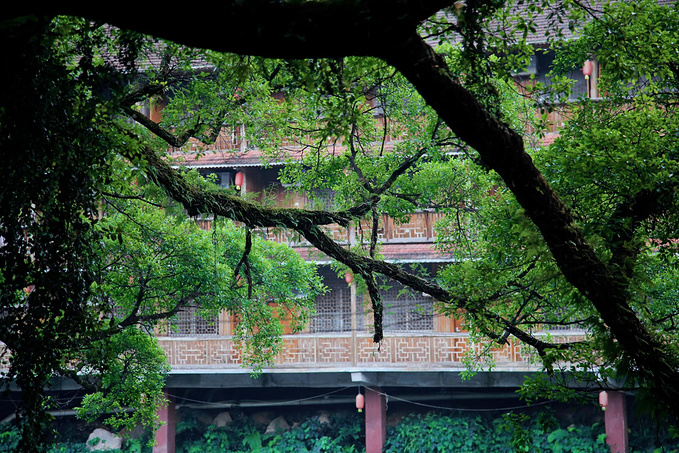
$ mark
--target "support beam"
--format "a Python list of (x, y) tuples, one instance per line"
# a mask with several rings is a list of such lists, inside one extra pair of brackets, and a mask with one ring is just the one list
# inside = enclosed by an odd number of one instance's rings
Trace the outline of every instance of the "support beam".
[(159, 409), (159, 416), (162, 426), (156, 431), (155, 438), (155, 445), (153, 448), (153, 453), (175, 453), (176, 412), (175, 403), (173, 398), (166, 394), (168, 402), (166, 406)]
[(626, 406), (626, 398), (624, 392), (618, 391), (608, 391), (608, 402), (605, 413), (606, 440), (611, 449), (611, 453), (626, 453), (629, 447), (628, 438), (628, 430)]
[(366, 439), (366, 453), (381, 453), (386, 439), (386, 399), (383, 393), (379, 387), (370, 388), (366, 387), (365, 402), (365, 417)]

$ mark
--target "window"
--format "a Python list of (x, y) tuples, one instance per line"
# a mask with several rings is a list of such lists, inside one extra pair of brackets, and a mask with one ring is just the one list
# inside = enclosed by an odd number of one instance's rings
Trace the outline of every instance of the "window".
[[(569, 98), (571, 101), (582, 97), (590, 97), (594, 98), (598, 97), (598, 91), (596, 87), (596, 83), (598, 78), (598, 64), (593, 60), (592, 74), (589, 80), (585, 79), (582, 66), (574, 68), (564, 75), (573, 81), (572, 91)], [(546, 52), (542, 51), (538, 51), (535, 55), (536, 66), (535, 79), (547, 85), (551, 85), (551, 76), (549, 73), (553, 66), (555, 55), (553, 51)], [(545, 99), (554, 102), (562, 102), (566, 99)]]
[(321, 209), (325, 210), (330, 211), (334, 208), (335, 203), (335, 199), (336, 193), (331, 189), (315, 189), (313, 195), (314, 209)]
[(433, 298), (425, 294), (415, 292), (409, 289), (404, 290), (404, 286), (396, 282), (389, 282), (390, 288), (382, 293), (384, 309), (384, 331), (407, 332), (425, 332), (434, 330), (434, 315)]
[[(346, 332), (351, 332), (351, 289), (345, 281), (338, 278), (336, 274), (328, 267), (319, 268), (319, 273), (324, 279), (324, 284), (328, 287), (328, 291), (324, 294), (316, 298), (316, 312), (312, 317), (310, 324), (310, 329), (312, 333)], [(359, 294), (356, 301), (357, 313), (357, 318), (356, 323), (358, 332), (364, 330), (363, 303), (363, 297)]]
[(538, 71), (537, 64), (538, 59), (536, 54), (535, 54), (530, 57), (530, 61), (527, 67), (517, 72), (515, 75), (524, 77), (529, 76), (535, 74), (537, 74)]
[(197, 307), (187, 307), (180, 311), (176, 317), (171, 320), (168, 333), (169, 336), (204, 336), (219, 335), (219, 330), (218, 315), (213, 315), (205, 316), (199, 313)]

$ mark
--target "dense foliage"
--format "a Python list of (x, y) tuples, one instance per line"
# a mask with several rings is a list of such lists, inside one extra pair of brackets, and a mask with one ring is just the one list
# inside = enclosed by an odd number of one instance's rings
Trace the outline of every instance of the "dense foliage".
[[(376, 342), (382, 339), (379, 277), (386, 276), (440, 301), (442, 314), (462, 314), (474, 337), (501, 344), (517, 340), (533, 350), (553, 381), (535, 381), (525, 392), (554, 390), (561, 376), (591, 379), (593, 385), (641, 389), (654, 409), (678, 416), (679, 360), (676, 325), (677, 303), (672, 282), (678, 268), (676, 249), (677, 183), (677, 6), (647, 0), (605, 3), (599, 9), (577, 2), (470, 0), (466, 2), (361, 0), (329, 2), (225, 2), (222, 11), (206, 17), (201, 9), (159, 11), (164, 19), (126, 12), (53, 5), (18, 5), (26, 14), (2, 12), (3, 60), (14, 63), (1, 77), (0, 141), (5, 175), (1, 201), (2, 340), (8, 347), (9, 374), (25, 392), (26, 402), (19, 415), (27, 439), (41, 439), (49, 403), (42, 390), (52, 375), (74, 370), (73, 362), (117, 375), (116, 360), (130, 358), (138, 370), (164, 368), (140, 366), (161, 358), (153, 347), (127, 355), (140, 330), (198, 300), (210, 309), (232, 309), (243, 315), (243, 335), (265, 333), (250, 358), (264, 361), (281, 329), (259, 322), (268, 318), (267, 290), (301, 314), (318, 284), (305, 272), (284, 276), (299, 279), (296, 287), (280, 288), (280, 274), (294, 269), (267, 266), (264, 256), (287, 261), (282, 250), (256, 250), (255, 229), (266, 226), (291, 229), (360, 278), (372, 301)], [(202, 153), (222, 131), (244, 130), (244, 139), (268, 159), (293, 157), (282, 181), (313, 197), (328, 188), (335, 193), (333, 209), (275, 209), (263, 193), (257, 202), (217, 188), (172, 167), (168, 147)], [(400, 220), (421, 209), (433, 209), (447, 215), (439, 225), (439, 244), (461, 258), (434, 277), (415, 274), (380, 259), (377, 233), (382, 212)], [(552, 146), (541, 146), (549, 112), (561, 109), (570, 83), (563, 75), (594, 55), (605, 69), (598, 83), (605, 100), (567, 103), (560, 137)], [(539, 41), (556, 53), (551, 86), (534, 83), (518, 91), (511, 75), (526, 65), (539, 27)], [(215, 229), (213, 236), (203, 236), (178, 217), (169, 220), (155, 211), (160, 208), (239, 222), (246, 232)], [(350, 250), (322, 231), (328, 224), (361, 225), (362, 242)], [(581, 326), (589, 335), (583, 340), (566, 344), (542, 333), (546, 327)], [(156, 124), (140, 112), (140, 107), (164, 105), (164, 120)], [(105, 372), (97, 386), (115, 397), (118, 379), (107, 381)], [(109, 400), (103, 394), (90, 405), (117, 408), (130, 402)], [(203, 25), (198, 33), (183, 26), (190, 17)], [(159, 380), (149, 378), (147, 390), (158, 396)], [(171, 258), (173, 265), (163, 268), (155, 257)], [(161, 38), (204, 49), (187, 48)]]
[(261, 426), (256, 425), (247, 417), (236, 417), (233, 422), (224, 427), (206, 426), (190, 417), (178, 426), (177, 443), (177, 451), (183, 453), (209, 452), (214, 451), (273, 453), (314, 452), (359, 452), (365, 449), (365, 435), (362, 418), (357, 414), (340, 413), (331, 418), (329, 422), (321, 421), (318, 416), (309, 417), (289, 430), (266, 434)]
[[(1, 109), (3, 172), (0, 257), (1, 307), (0, 323), (4, 385), (14, 381), (23, 390), (24, 402), (17, 415), (23, 436), (19, 449), (39, 449), (48, 436), (49, 410), (57, 408), (47, 394), (52, 377), (70, 377), (90, 392), (82, 402), (78, 415), (89, 420), (102, 415), (115, 428), (157, 424), (156, 409), (166, 402), (162, 390), (168, 369), (165, 356), (152, 333), (164, 329), (181, 310), (195, 306), (206, 316), (228, 310), (239, 322), (234, 334), (243, 341), (243, 361), (257, 371), (280, 352), (283, 323), (298, 331), (308, 318), (315, 295), (323, 290), (314, 268), (285, 246), (266, 241), (224, 219), (213, 219), (211, 231), (202, 229), (145, 178), (143, 163), (134, 157), (138, 147), (121, 115), (120, 99), (128, 86), (118, 68), (102, 62), (101, 56), (115, 47), (122, 59), (125, 52), (137, 55), (141, 41), (126, 33), (112, 34), (85, 21), (62, 19), (44, 22), (40, 20), (17, 24), (20, 36), (27, 26), (27, 43), (8, 50), (5, 57), (22, 67), (19, 71), (4, 74)], [(215, 186), (194, 174), (186, 176), (208, 191)]]
[[(605, 434), (602, 424), (559, 423), (552, 411), (545, 410), (528, 413), (517, 412), (498, 416), (453, 414), (433, 412), (408, 416), (389, 427), (384, 451), (399, 453), (405, 451), (423, 453), (446, 452), (495, 452), (499, 453), (532, 452), (557, 453), (563, 452), (604, 453), (611, 451), (605, 443)], [(359, 453), (365, 450), (364, 420), (360, 415), (339, 412), (326, 423), (315, 416), (309, 417), (289, 430), (265, 435), (263, 426), (258, 426), (245, 416), (237, 417), (225, 427), (203, 424), (192, 413), (184, 413), (177, 427), (177, 452), (182, 453), (302, 453), (306, 452), (329, 453)], [(630, 453), (679, 452), (676, 440), (671, 439), (648, 419), (633, 421), (630, 434)], [(72, 453), (89, 451), (85, 442), (74, 437), (62, 436), (49, 453)], [(0, 452), (13, 451), (19, 436), (16, 428), (0, 429)], [(138, 439), (127, 439), (123, 445), (123, 453), (143, 453), (151, 448)]]
[(390, 452), (408, 451), (419, 452), (473, 452), (477, 451), (494, 452), (564, 452), (573, 451), (597, 453), (604, 453), (611, 450), (605, 443), (605, 437), (600, 426), (587, 427), (574, 425), (566, 427), (553, 426), (549, 429), (539, 424), (540, 417), (535, 417), (533, 422), (525, 422), (529, 419), (525, 415), (522, 423), (518, 423), (509, 416), (492, 419), (485, 417), (470, 417), (438, 416), (433, 413), (425, 416), (407, 419), (395, 428), (389, 437), (385, 451)]

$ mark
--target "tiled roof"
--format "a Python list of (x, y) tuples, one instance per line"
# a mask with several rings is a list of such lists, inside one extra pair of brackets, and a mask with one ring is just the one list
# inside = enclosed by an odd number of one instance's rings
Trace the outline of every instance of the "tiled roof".
[[(535, 28), (535, 32), (528, 36), (528, 42), (532, 44), (541, 44), (546, 43), (548, 37), (547, 33), (551, 31), (551, 36), (555, 38), (554, 31), (559, 30), (561, 34), (560, 38), (567, 39), (575, 37), (577, 32), (570, 29), (570, 25), (566, 17), (561, 21), (558, 20), (558, 9), (561, 5), (557, 4), (553, 6), (551, 11), (542, 11), (541, 15), (535, 18), (534, 22)], [(599, 16), (603, 13), (604, 1), (599, 0), (582, 2), (592, 14)], [(675, 4), (677, 0), (655, 0), (659, 6), (671, 6)], [(523, 3), (517, 9), (520, 11), (527, 8), (527, 4)], [(631, 0), (616, 0), (624, 3)]]
[[(282, 166), (290, 162), (297, 162), (301, 160), (304, 154), (304, 150), (287, 147), (281, 150), (275, 159), (266, 158), (260, 149), (254, 148), (243, 151), (232, 149), (205, 151), (201, 153), (195, 152), (176, 152), (172, 153), (172, 157), (175, 161), (175, 165), (190, 168), (208, 169), (209, 168), (235, 168), (252, 167), (271, 166)], [(557, 133), (547, 133), (540, 142), (545, 146), (549, 146), (559, 134)], [(337, 147), (335, 151), (340, 150)]]
[(287, 162), (294, 161), (301, 159), (301, 151), (297, 151), (289, 150), (287, 156), (282, 156), (278, 159), (264, 159), (262, 152), (258, 149), (251, 149), (244, 152), (233, 150), (225, 150), (207, 151), (203, 153), (173, 153), (176, 165), (185, 167), (196, 168), (221, 168), (228, 167), (233, 168), (262, 166), (265, 161), (268, 166), (278, 166), (283, 165)]
[[(556, 6), (554, 11), (545, 11), (543, 14), (533, 17), (532, 24), (534, 28), (528, 35), (526, 39), (529, 44), (538, 45), (546, 43), (550, 34), (553, 38), (558, 30), (565, 39), (573, 38), (573, 33), (569, 28), (568, 22), (560, 22), (556, 13), (557, 11)], [(511, 36), (512, 30), (516, 30), (516, 22), (511, 22), (505, 23), (497, 21), (491, 21), (487, 27), (487, 31), (493, 34), (499, 34), (504, 30), (506, 34)], [(440, 21), (452, 23), (457, 23), (457, 18), (448, 10), (443, 10), (436, 14), (434, 21)], [(529, 6), (522, 2), (521, 5), (513, 5), (513, 14), (527, 18), (529, 15), (528, 10)], [(439, 42), (437, 38), (427, 39), (431, 44), (435, 45)], [(459, 42), (462, 38), (457, 35), (451, 39), (455, 42)]]
[[(527, 36), (527, 43), (537, 46), (547, 43), (551, 38), (568, 39), (574, 38), (577, 34), (577, 28), (573, 31), (567, 17), (560, 17), (559, 11), (562, 5), (558, 2), (547, 9), (541, 11), (533, 17), (532, 24), (534, 28)], [(582, 2), (589, 8), (589, 12), (595, 15), (601, 15), (604, 2), (600, 0)], [(521, 2), (521, 5), (513, 5), (514, 12), (521, 16), (528, 17), (529, 2)], [(455, 24), (456, 20), (454, 15), (447, 10), (442, 10), (435, 16), (439, 19), (446, 20)], [(503, 28), (503, 24), (496, 22), (492, 22), (489, 27), (489, 31), (494, 32), (498, 32)], [(670, 6), (676, 4), (676, 0), (656, 0), (658, 5), (663, 6)], [(506, 24), (508, 30), (512, 24)], [(620, 1), (630, 1), (628, 0), (617, 0)], [(431, 40), (433, 44), (435, 39)]]
[(387, 262), (450, 262), (455, 261), (454, 255), (449, 252), (442, 252), (438, 251), (433, 243), (391, 243), (387, 244), (382, 244), (380, 251), (381, 254)]
[[(560, 38), (569, 39), (574, 37), (574, 33), (569, 27), (568, 22), (559, 21), (556, 14), (550, 18), (551, 13), (546, 13), (533, 18), (535, 30), (527, 36), (527, 43), (535, 45), (546, 44), (550, 37), (554, 38), (556, 33), (560, 33)], [(527, 8), (527, 5), (523, 4), (520, 8)]]
[[(292, 162), (298, 162), (311, 153), (315, 156), (318, 150), (314, 148), (304, 148), (300, 146), (286, 146), (279, 148), (275, 157), (266, 156), (259, 148), (248, 148), (242, 151), (236, 148), (228, 147), (221, 147), (217, 143), (211, 149), (200, 152), (186, 151), (187, 147), (180, 150), (175, 150), (171, 154), (177, 165), (194, 168), (250, 167), (263, 166), (280, 166)], [(327, 153), (328, 156), (337, 155), (346, 152), (346, 147), (336, 144), (324, 148), (322, 152)], [(396, 143), (390, 141), (383, 144), (383, 151), (391, 151)]]

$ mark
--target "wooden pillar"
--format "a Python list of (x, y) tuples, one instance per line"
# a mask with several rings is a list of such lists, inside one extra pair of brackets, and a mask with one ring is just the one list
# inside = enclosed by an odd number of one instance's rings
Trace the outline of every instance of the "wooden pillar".
[(173, 398), (168, 395), (166, 395), (168, 402), (166, 406), (160, 408), (158, 413), (162, 426), (155, 432), (155, 445), (153, 448), (153, 453), (175, 453), (176, 412), (175, 406)]
[(381, 453), (386, 439), (386, 399), (380, 388), (366, 388), (365, 401), (365, 417), (366, 439), (366, 453)]
[(605, 412), (605, 418), (606, 440), (611, 449), (611, 453), (627, 453), (629, 448), (628, 437), (628, 429), (626, 407), (626, 398), (624, 393), (620, 391), (608, 391), (608, 403)]

